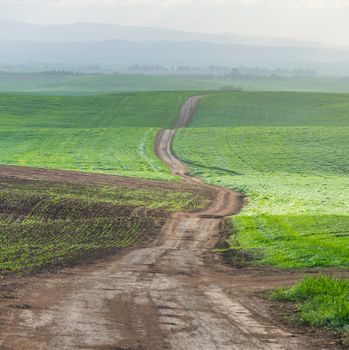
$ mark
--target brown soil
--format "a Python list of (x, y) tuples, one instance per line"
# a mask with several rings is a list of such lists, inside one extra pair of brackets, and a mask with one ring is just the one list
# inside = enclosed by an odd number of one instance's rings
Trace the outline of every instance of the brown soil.
[[(61, 274), (45, 274), (17, 280), (4, 285), (3, 298), (0, 302), (0, 349), (73, 349), (156, 350), (165, 349), (188, 350), (223, 350), (338, 349), (331, 338), (290, 327), (275, 321), (272, 305), (261, 295), (270, 288), (291, 284), (304, 277), (305, 272), (281, 271), (266, 269), (235, 269), (224, 263), (224, 258), (210, 252), (222, 239), (226, 226), (224, 217), (239, 212), (245, 200), (241, 194), (222, 188), (205, 185), (199, 179), (190, 176), (185, 165), (175, 158), (171, 150), (171, 145), (176, 129), (163, 131), (158, 136), (156, 150), (159, 157), (169, 165), (173, 173), (182, 177), (183, 183), (171, 184), (101, 175), (7, 167), (0, 168), (1, 173), (5, 172), (9, 176), (60, 181), (106, 184), (115, 183), (128, 187), (153, 186), (198, 190), (210, 194), (211, 204), (201, 211), (174, 214), (168, 219), (159, 236), (150, 246), (126, 249), (118, 255), (93, 264), (64, 270)], [(194, 97), (189, 99), (183, 109), (177, 127), (185, 127), (192, 117), (200, 98)]]

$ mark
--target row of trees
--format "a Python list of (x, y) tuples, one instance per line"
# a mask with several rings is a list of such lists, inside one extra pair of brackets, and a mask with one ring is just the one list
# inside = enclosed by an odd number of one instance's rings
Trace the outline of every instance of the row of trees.
[(283, 77), (306, 76), (315, 76), (318, 74), (316, 70), (298, 68), (294, 69), (280, 68), (273, 69), (269, 68), (253, 67), (246, 67), (242, 66), (238, 67), (231, 67), (214, 65), (204, 66), (181, 65), (168, 67), (160, 65), (155, 65), (137, 64), (129, 67), (128, 71), (132, 73), (155, 74), (168, 74), (191, 75), (197, 75), (202, 76), (211, 75), (229, 78), (254, 77), (262, 77), (279, 76)]

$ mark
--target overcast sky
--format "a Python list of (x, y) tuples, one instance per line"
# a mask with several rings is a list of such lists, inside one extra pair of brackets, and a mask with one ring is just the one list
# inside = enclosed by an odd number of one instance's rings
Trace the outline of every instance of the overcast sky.
[(127, 25), (150, 26), (170, 28), (200, 32), (230, 32), (243, 35), (284, 37), (304, 40), (319, 41), (336, 45), (349, 46), (349, 0), (0, 0), (0, 18), (4, 20), (12, 20), (46, 24), (80, 22), (103, 22)]

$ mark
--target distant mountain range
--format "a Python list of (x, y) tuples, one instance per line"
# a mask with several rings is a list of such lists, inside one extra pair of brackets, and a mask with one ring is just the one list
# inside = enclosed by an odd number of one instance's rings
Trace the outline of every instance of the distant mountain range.
[(259, 46), (311, 47), (316, 48), (325, 47), (325, 45), (320, 43), (299, 41), (291, 39), (276, 38), (268, 37), (246, 37), (228, 33), (213, 34), (188, 32), (166, 29), (146, 27), (128, 26), (109, 24), (78, 23), (62, 25), (40, 25), (0, 20), (0, 40), (18, 40), (48, 42), (74, 42), (115, 40), (134, 41), (200, 41), (212, 43), (224, 43)]
[(129, 27), (105, 24), (77, 24), (53, 26), (46, 26), (0, 21), (0, 64), (47, 65), (51, 67), (59, 66), (98, 65), (113, 68), (125, 67), (136, 64), (185, 65), (214, 65), (280, 68), (306, 68), (317, 69), (320, 73), (342, 75), (349, 75), (349, 49), (330, 48), (320, 44), (283, 39), (265, 38), (246, 38), (229, 34), (203, 34), (183, 32), (165, 29)]

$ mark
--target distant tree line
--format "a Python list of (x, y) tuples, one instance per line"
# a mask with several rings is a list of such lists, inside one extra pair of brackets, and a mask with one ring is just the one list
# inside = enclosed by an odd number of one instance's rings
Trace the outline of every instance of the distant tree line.
[(218, 76), (224, 79), (230, 80), (231, 79), (252, 79), (269, 77), (275, 79), (280, 78), (278, 79), (300, 76), (309, 77), (318, 75), (318, 71), (311, 69), (305, 69), (299, 68), (295, 69), (279, 68), (274, 69), (257, 67), (252, 68), (243, 66), (237, 67), (217, 66), (219, 65), (200, 66), (182, 65), (166, 67), (167, 66), (159, 65), (136, 64), (128, 67), (128, 72), (136, 74), (155, 74), (164, 75), (164, 74), (193, 76), (203, 78), (217, 77)]

